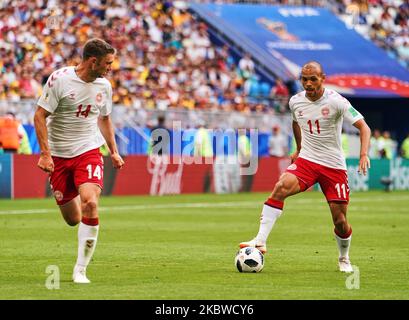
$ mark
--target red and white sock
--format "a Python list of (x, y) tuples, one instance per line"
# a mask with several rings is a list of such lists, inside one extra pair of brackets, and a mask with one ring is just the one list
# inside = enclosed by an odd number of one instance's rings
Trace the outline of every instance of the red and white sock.
[(335, 228), (334, 230), (335, 236), (337, 243), (340, 257), (344, 257), (349, 258), (349, 250), (351, 242), (352, 234), (352, 229), (350, 226), (350, 230), (346, 233), (344, 234), (340, 234)]
[(280, 201), (269, 198), (264, 204), (261, 215), (260, 220), (260, 224), (259, 231), (256, 238), (258, 243), (262, 243), (265, 244), (270, 233), (276, 221), (280, 216), (282, 212), (284, 203)]
[(79, 225), (78, 232), (78, 255), (77, 259), (76, 266), (85, 269), (88, 265), (91, 259), (94, 252), (96, 246), (99, 228), (99, 218), (94, 218), (83, 217)]

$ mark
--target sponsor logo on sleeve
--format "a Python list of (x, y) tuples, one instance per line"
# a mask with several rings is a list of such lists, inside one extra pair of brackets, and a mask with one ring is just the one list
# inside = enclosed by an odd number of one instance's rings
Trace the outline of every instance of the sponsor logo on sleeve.
[(351, 106), (348, 110), (353, 117), (356, 117), (358, 114), (356, 110)]

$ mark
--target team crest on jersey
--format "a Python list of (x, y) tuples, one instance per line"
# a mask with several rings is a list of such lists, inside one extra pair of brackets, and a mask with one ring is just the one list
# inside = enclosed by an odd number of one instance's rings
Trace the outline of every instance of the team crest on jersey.
[(63, 198), (63, 194), (62, 192), (57, 190), (57, 191), (54, 192), (54, 196), (57, 201), (61, 201)]
[(292, 164), (286, 168), (288, 169), (286, 170), (296, 170), (297, 169), (297, 165), (294, 163)]
[(321, 109), (321, 114), (322, 114), (324, 118), (328, 117), (328, 116), (330, 112), (329, 107), (325, 106)]

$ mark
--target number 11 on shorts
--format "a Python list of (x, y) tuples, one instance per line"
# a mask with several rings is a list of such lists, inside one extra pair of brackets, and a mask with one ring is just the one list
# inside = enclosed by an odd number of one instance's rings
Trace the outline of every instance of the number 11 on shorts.
[[(336, 191), (337, 189), (338, 197), (340, 198), (343, 196), (344, 199), (346, 199), (346, 186), (347, 185), (338, 183), (335, 185)], [(342, 191), (342, 196), (341, 195), (341, 189)]]
[(93, 179), (91, 178), (95, 177), (99, 180), (101, 180), (102, 174), (102, 170), (100, 166), (101, 165), (96, 165), (94, 172), (91, 164), (90, 164), (86, 166), (86, 168), (88, 171), (88, 179)]

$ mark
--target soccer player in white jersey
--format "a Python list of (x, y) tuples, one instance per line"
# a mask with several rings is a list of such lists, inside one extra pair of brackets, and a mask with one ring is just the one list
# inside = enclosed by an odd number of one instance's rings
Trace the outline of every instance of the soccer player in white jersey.
[(241, 248), (250, 246), (256, 247), (264, 254), (267, 250), (266, 245), (267, 239), (277, 219), (281, 215), (285, 199), (289, 196), (305, 191), (318, 181), (329, 205), (334, 225), (334, 231), (339, 251), (338, 265), (341, 272), (353, 272), (349, 257), (352, 229), (346, 218), (349, 199), (349, 191), (346, 164), (343, 154), (341, 142), (342, 123), (345, 118), (359, 130), (361, 145), (360, 150), (359, 173), (366, 175), (367, 171), (370, 167), (370, 161), (368, 157), (368, 151), (371, 132), (362, 115), (352, 107), (349, 101), (336, 92), (323, 87), (325, 76), (321, 64), (312, 60), (304, 65), (301, 72), (301, 82), (305, 90), (293, 96), (289, 103), (293, 119), (293, 130), (298, 150), (291, 157), (292, 163), (281, 176), (275, 186), (270, 196), (264, 204), (261, 215), (259, 231), (255, 238), (247, 242), (240, 243)]
[(62, 68), (52, 73), (44, 87), (43, 93), (39, 100), (34, 118), (34, 122), (41, 152), (38, 163), (38, 167), (50, 174), (50, 182), (55, 198), (63, 217), (69, 226), (79, 225), (78, 232), (78, 257), (73, 273), (73, 282), (78, 283), (89, 283), (86, 273), (86, 269), (94, 252), (97, 240), (99, 227), (98, 208), (98, 202), (103, 186), (103, 160), (98, 148), (106, 142), (109, 148), (112, 162), (115, 168), (121, 168), (125, 163), (119, 154), (115, 143), (114, 130), (110, 117), (112, 109), (112, 88), (109, 81), (104, 77), (110, 71), (116, 51), (112, 46), (100, 39), (91, 39), (84, 45), (82, 61), (76, 66)]

